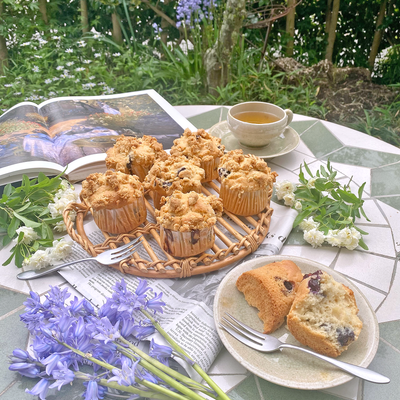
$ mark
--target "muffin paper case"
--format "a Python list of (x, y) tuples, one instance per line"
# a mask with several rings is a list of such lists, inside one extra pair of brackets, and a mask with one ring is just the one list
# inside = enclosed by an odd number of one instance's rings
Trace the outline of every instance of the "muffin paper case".
[(267, 207), (269, 199), (269, 187), (253, 191), (245, 192), (239, 189), (230, 189), (222, 182), (220, 190), (220, 197), (223, 201), (224, 209), (234, 214), (242, 216), (248, 216), (257, 214), (263, 211)]
[(105, 209), (93, 210), (93, 214), (94, 220), (98, 227), (103, 231), (114, 234), (127, 233), (138, 227), (140, 225), (147, 219), (147, 212), (144, 197), (139, 197), (134, 202), (119, 208), (113, 209)]
[(218, 168), (220, 160), (219, 156), (210, 161), (201, 161), (201, 168), (203, 168), (205, 172), (205, 178), (201, 181), (204, 182), (209, 182), (213, 180), (218, 178)]
[(214, 245), (214, 227), (205, 228), (200, 230), (187, 231), (183, 232), (170, 230), (160, 226), (160, 240), (163, 250), (175, 257), (190, 257), (201, 253), (210, 248)]
[(140, 165), (136, 164), (135, 165), (131, 165), (131, 167), (130, 169), (132, 174), (138, 176), (139, 180), (142, 182), (143, 182), (150, 169), (150, 168)]

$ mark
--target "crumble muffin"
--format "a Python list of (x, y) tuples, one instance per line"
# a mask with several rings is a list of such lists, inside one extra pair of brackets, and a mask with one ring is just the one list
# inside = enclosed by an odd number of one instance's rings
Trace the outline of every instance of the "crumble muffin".
[(116, 172), (110, 170), (105, 173), (95, 173), (88, 176), (82, 183), (82, 190), (80, 194), (81, 200), (91, 207), (94, 220), (98, 227), (103, 231), (115, 234), (130, 232), (141, 224), (146, 220), (147, 214), (144, 198), (144, 188), (137, 176), (128, 175), (118, 171)]
[(273, 188), (273, 184), (276, 179), (277, 173), (271, 171), (266, 162), (252, 154), (244, 155), (242, 149), (238, 150), (233, 150), (225, 154), (222, 158), (218, 169), (218, 173), (221, 180), (220, 195), (224, 203), (224, 209), (237, 215), (246, 216), (257, 214), (264, 210), (268, 205), (270, 194)]
[(201, 180), (204, 179), (205, 174), (204, 170), (200, 167), (200, 160), (196, 158), (188, 159), (184, 156), (170, 156), (166, 161), (157, 161), (150, 170), (145, 179), (144, 185), (146, 190), (150, 190), (152, 192), (155, 208), (160, 209), (161, 205), (160, 201), (163, 196), (169, 196), (176, 190), (186, 193), (192, 191), (200, 193), (202, 189)]
[(117, 138), (115, 145), (107, 151), (106, 163), (107, 169), (110, 169), (122, 172), (126, 174), (137, 175), (142, 183), (143, 182), (148, 172), (155, 162), (159, 160), (165, 160), (169, 155), (163, 150), (163, 146), (154, 137), (145, 135), (141, 138), (131, 137), (127, 137), (123, 135)]
[(209, 133), (202, 129), (192, 132), (188, 129), (186, 129), (181, 137), (175, 140), (174, 139), (174, 144), (171, 149), (171, 155), (183, 155), (189, 158), (196, 157), (200, 159), (200, 167), (204, 169), (205, 173), (205, 176), (202, 182), (207, 182), (217, 178), (219, 174), (217, 170), (220, 159), (224, 153), (225, 146), (221, 145), (221, 139), (211, 136)]
[(160, 210), (155, 210), (157, 221), (160, 225), (160, 237), (163, 250), (175, 257), (187, 257), (199, 254), (212, 247), (214, 243), (214, 226), (217, 220), (222, 214), (223, 209), (221, 200), (215, 196), (206, 196), (195, 192), (183, 193), (179, 191), (175, 191), (169, 198), (162, 197), (162, 201), (163, 205)]
[(248, 304), (259, 309), (258, 317), (264, 322), (264, 333), (272, 333), (282, 325), (288, 313), (295, 298), (296, 292), (299, 285), (303, 278), (300, 268), (294, 262), (287, 260), (281, 260), (283, 261), (271, 263), (259, 268), (245, 272), (239, 277), (236, 283), (237, 289), (243, 293)]
[(357, 315), (358, 309), (353, 291), (346, 286), (337, 282), (328, 274), (320, 270), (312, 274), (306, 274), (299, 287), (294, 301), (287, 318), (288, 329), (299, 342), (322, 354), (332, 357), (337, 357), (357, 340), (362, 328), (362, 322)]

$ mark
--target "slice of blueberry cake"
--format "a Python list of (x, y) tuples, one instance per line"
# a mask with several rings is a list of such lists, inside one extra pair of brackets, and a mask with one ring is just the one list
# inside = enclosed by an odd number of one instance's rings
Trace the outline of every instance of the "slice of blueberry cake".
[(319, 353), (332, 357), (337, 357), (344, 351), (358, 338), (362, 328), (362, 322), (357, 315), (358, 309), (353, 291), (346, 286), (337, 282), (328, 274), (320, 270), (314, 273), (305, 275), (299, 287), (295, 298), (287, 318), (288, 329), (299, 342), (308, 346)]

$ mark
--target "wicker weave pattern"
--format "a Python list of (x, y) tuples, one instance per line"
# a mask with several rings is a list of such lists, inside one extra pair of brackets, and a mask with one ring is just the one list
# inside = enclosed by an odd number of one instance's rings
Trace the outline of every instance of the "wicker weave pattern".
[[(263, 213), (244, 219), (254, 228), (251, 229), (239, 218), (231, 213), (225, 212), (235, 224), (239, 226), (247, 235), (243, 235), (232, 227), (225, 219), (219, 218), (214, 229), (217, 237), (225, 244), (226, 248), (220, 248), (215, 244), (211, 249), (214, 254), (204, 253), (197, 256), (183, 259), (177, 259), (164, 252), (166, 258), (160, 261), (145, 236), (151, 235), (161, 248), (158, 225), (148, 222), (130, 233), (112, 236), (102, 231), (105, 241), (100, 245), (93, 245), (85, 233), (83, 221), (90, 209), (85, 203), (72, 203), (68, 205), (63, 214), (68, 233), (74, 241), (81, 245), (83, 249), (93, 256), (111, 248), (116, 248), (121, 244), (127, 243), (136, 237), (142, 235), (142, 244), (150, 259), (141, 258), (136, 252), (132, 258), (110, 267), (120, 270), (123, 273), (131, 274), (142, 277), (155, 278), (183, 278), (216, 270), (226, 266), (238, 260), (255, 251), (263, 241), (268, 232), (273, 211), (269, 206), (272, 193), (271, 189), (266, 209)], [(234, 242), (222, 232), (221, 228), (225, 228), (238, 241)], [(219, 188), (213, 181), (206, 184), (219, 194)], [(154, 209), (146, 199), (146, 206), (149, 213), (154, 217)], [(75, 227), (69, 215), (72, 210), (76, 212), (76, 218)], [(203, 193), (207, 195), (211, 194), (207, 187), (203, 186)]]

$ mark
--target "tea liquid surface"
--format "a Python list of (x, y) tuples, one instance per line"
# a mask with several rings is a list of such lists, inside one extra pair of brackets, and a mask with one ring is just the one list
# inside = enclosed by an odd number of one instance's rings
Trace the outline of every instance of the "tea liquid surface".
[(241, 112), (234, 115), (233, 117), (243, 122), (258, 124), (272, 123), (273, 122), (279, 121), (280, 117), (279, 119), (276, 115), (270, 113), (257, 111), (244, 111), (246, 112)]

